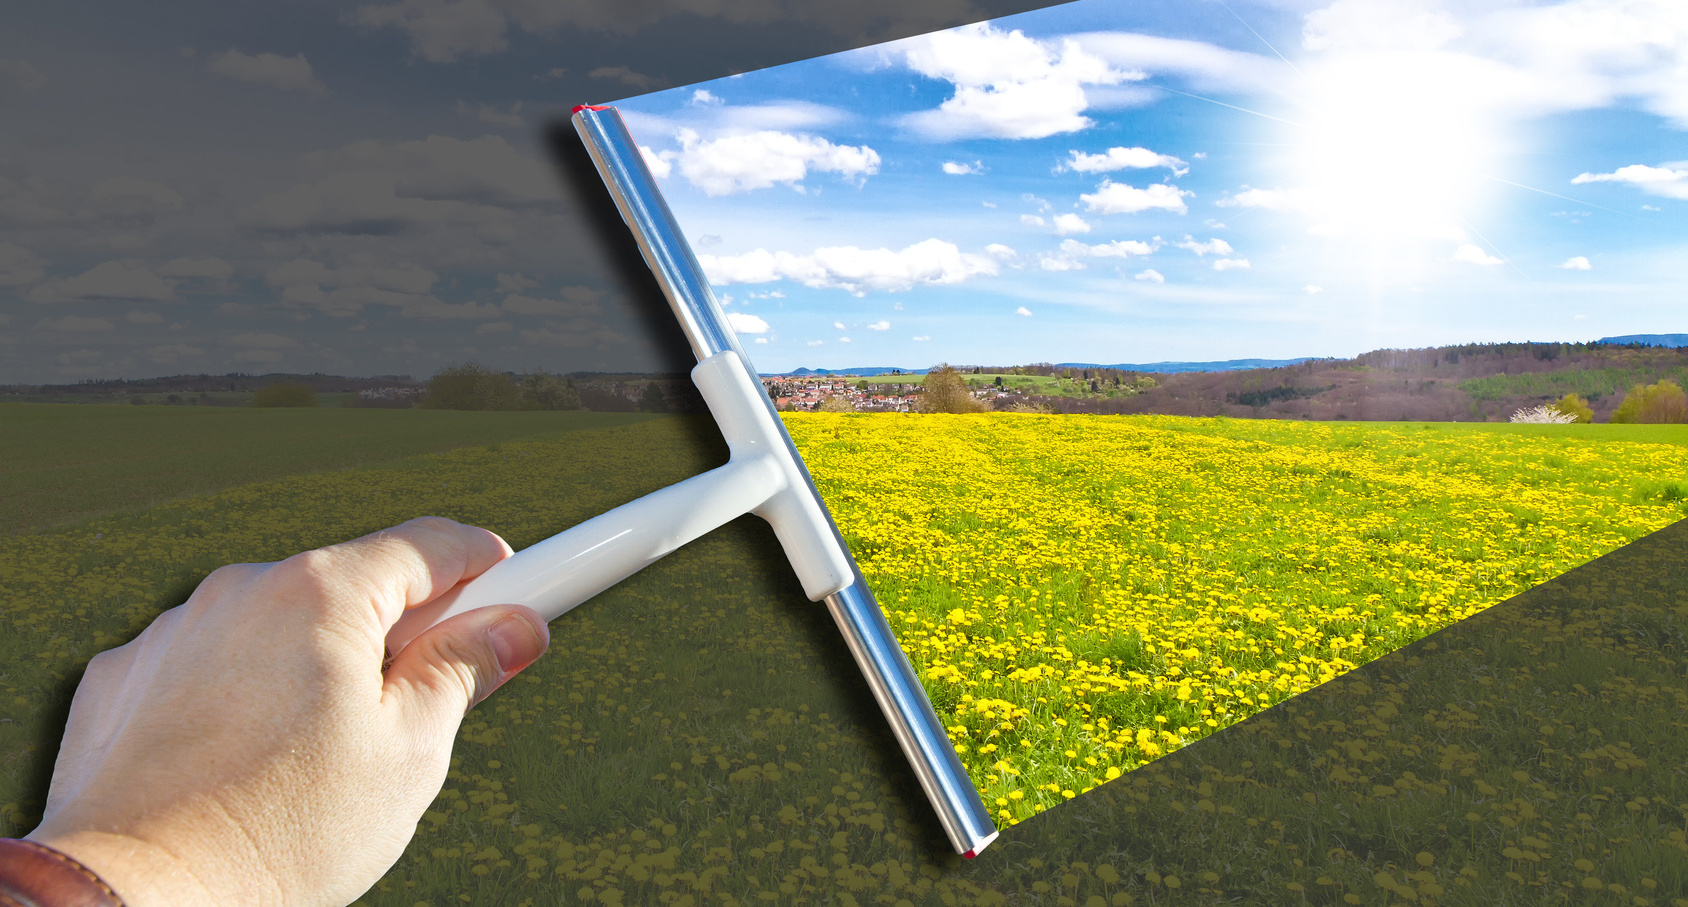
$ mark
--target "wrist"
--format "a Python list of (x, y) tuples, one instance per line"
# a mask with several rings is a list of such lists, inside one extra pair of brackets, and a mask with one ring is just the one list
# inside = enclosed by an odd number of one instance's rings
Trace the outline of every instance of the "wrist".
[(179, 856), (161, 847), (125, 835), (93, 831), (76, 831), (63, 834), (45, 834), (38, 829), (25, 837), (24, 841), (45, 847), (79, 864), (124, 907), (213, 905), (219, 902)]

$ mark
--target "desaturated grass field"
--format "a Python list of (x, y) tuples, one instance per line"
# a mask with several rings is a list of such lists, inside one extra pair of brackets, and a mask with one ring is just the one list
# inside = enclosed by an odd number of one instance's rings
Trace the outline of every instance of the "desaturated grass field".
[(0, 404), (0, 535), (59, 526), (86, 517), (135, 509), (284, 475), (369, 466), (466, 445), (494, 443), (573, 430), (628, 424), (650, 416), (575, 412), (527, 412), (509, 413), (323, 408), (280, 409), (52, 404)]
[[(787, 423), (982, 790), (1008, 829), (997, 848), (967, 866), (947, 855), (823, 609), (802, 600), (770, 532), (748, 520), (705, 538), (556, 622), (551, 653), (469, 715), (458, 739), (451, 777), (398, 866), (361, 902), (372, 905), (814, 903), (1688, 905), (1688, 788), (1682, 777), (1688, 696), (1680, 603), (1608, 605), (1619, 586), (1567, 586), (1579, 599), (1474, 637), (1426, 636), (1448, 625), (1480, 627), (1486, 606), (1683, 517), (1688, 435), (1682, 427), (1337, 425), (1139, 417), (911, 416), (787, 416)], [(720, 461), (706, 425), (668, 420), (454, 449), (379, 466), (287, 476), (0, 540), (0, 835), (20, 835), (37, 821), (56, 737), (80, 666), (97, 651), (126, 641), (221, 563), (275, 559), (431, 512), (490, 527), (519, 547)]]

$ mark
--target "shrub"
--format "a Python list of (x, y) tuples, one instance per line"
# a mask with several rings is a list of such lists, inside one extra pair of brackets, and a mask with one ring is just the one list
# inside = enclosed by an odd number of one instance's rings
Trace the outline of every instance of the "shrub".
[(1576, 423), (1587, 424), (1593, 422), (1593, 411), (1589, 404), (1576, 393), (1569, 393), (1551, 405), (1562, 414), (1573, 416)]
[(948, 364), (941, 364), (927, 374), (923, 391), (915, 402), (916, 411), (924, 413), (975, 413), (984, 411), (984, 406), (972, 394), (959, 372)]
[(852, 413), (857, 411), (855, 407), (845, 395), (828, 395), (817, 407), (817, 412)]
[(554, 410), (573, 410), (582, 408), (581, 396), (572, 382), (555, 375), (535, 371), (523, 376), (520, 386), (520, 406), (525, 409)]
[(451, 366), (442, 370), (429, 380), (422, 407), (432, 409), (473, 410), (511, 410), (519, 408), (519, 398), (516, 386), (507, 374), (471, 362), (460, 366)]
[(319, 403), (316, 393), (310, 385), (300, 382), (285, 382), (268, 385), (255, 391), (251, 403), (252, 407), (318, 407)]
[(1612, 414), (1610, 420), (1613, 424), (1624, 423), (1656, 424), (1688, 422), (1688, 396), (1679, 385), (1667, 379), (1648, 386), (1635, 386)]
[(668, 399), (661, 386), (655, 381), (649, 381), (645, 385), (638, 402), (638, 411), (652, 413), (666, 413), (670, 411)]

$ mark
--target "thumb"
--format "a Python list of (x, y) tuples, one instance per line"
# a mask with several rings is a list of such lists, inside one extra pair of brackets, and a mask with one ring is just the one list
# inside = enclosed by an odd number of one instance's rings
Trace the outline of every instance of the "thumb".
[(483, 607), (448, 619), (417, 636), (395, 656), (386, 673), (388, 684), (401, 686), (415, 701), (407, 704), (414, 710), (433, 713), (430, 717), (449, 720), (452, 725), (515, 674), (539, 658), (550, 645), (547, 623), (533, 609), (519, 605)]

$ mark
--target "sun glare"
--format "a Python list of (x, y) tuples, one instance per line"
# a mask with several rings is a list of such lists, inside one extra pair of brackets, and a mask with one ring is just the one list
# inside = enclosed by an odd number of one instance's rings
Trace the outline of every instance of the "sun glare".
[(1322, 60), (1305, 70), (1307, 91), (1287, 142), (1294, 149), (1286, 177), (1294, 188), (1283, 201), (1310, 217), (1313, 233), (1393, 244), (1469, 242), (1473, 223), (1481, 221), (1489, 183), (1485, 178), (1499, 142), (1492, 125), (1471, 102), (1456, 66), (1438, 65), (1424, 54), (1369, 53)]

